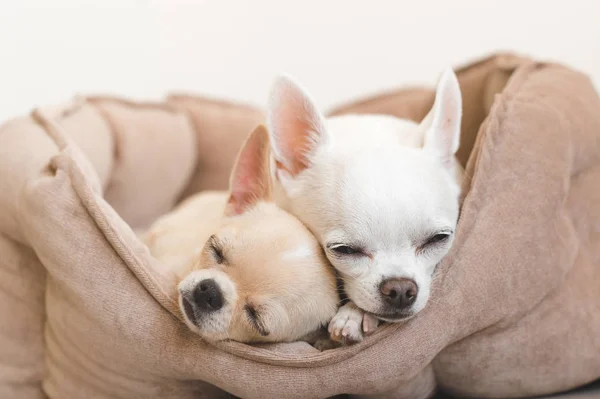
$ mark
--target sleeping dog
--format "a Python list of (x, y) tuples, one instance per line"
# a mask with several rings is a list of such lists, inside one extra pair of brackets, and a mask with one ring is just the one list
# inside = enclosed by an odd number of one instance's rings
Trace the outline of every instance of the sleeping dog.
[(269, 140), (265, 127), (259, 126), (249, 137), (239, 154), (230, 179), (230, 192), (211, 192), (199, 194), (187, 200), (171, 213), (156, 221), (144, 238), (153, 256), (170, 268), (176, 270), (179, 277), (179, 304), (188, 327), (208, 340), (217, 341), (229, 339), (241, 342), (281, 342), (303, 340), (316, 343), (324, 350), (327, 340), (319, 339), (319, 330), (329, 322), (339, 308), (334, 270), (327, 260), (317, 240), (299, 220), (277, 207), (273, 201), (269, 168)]
[(306, 91), (289, 77), (280, 77), (272, 88), (268, 110), (268, 123), (271, 140), (274, 176), (278, 204), (301, 220), (317, 237), (329, 259), (343, 280), (345, 291), (350, 301), (341, 308), (328, 327), (333, 338), (347, 342), (361, 341), (364, 333), (372, 332), (380, 321), (397, 322), (411, 317), (423, 309), (428, 301), (434, 268), (449, 251), (457, 224), (462, 170), (454, 156), (459, 146), (462, 109), (460, 89), (455, 74), (449, 68), (443, 74), (438, 84), (434, 105), (425, 119), (419, 124), (389, 116), (375, 115), (346, 115), (326, 119), (319, 111)]

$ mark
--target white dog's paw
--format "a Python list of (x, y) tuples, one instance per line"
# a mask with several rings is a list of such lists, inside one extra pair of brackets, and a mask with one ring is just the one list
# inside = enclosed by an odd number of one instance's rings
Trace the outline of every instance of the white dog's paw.
[(364, 312), (351, 302), (348, 303), (340, 307), (336, 315), (334, 316), (329, 325), (328, 330), (331, 340), (349, 345), (363, 341), (362, 321), (363, 323)]

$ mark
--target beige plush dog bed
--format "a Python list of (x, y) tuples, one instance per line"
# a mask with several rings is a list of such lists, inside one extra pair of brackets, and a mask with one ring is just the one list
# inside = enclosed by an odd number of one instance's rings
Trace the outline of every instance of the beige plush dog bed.
[[(7, 122), (0, 132), (0, 398), (207, 398), (228, 397), (224, 390), (243, 398), (321, 398), (345, 393), (377, 397), (412, 398), (427, 397), (436, 385), (455, 395), (502, 398), (541, 395), (570, 389), (600, 378), (600, 101), (587, 77), (562, 66), (541, 63), (502, 54), (457, 70), (464, 98), (463, 134), (459, 156), (466, 167), (465, 195), (457, 235), (450, 254), (439, 267), (430, 305), (407, 324), (386, 325), (360, 344), (321, 353), (303, 342), (253, 347), (237, 343), (206, 344), (180, 321), (173, 276), (153, 259), (133, 231), (144, 228), (188, 194), (204, 189), (225, 188), (232, 161), (244, 138), (264, 117), (258, 109), (175, 95), (160, 105), (136, 104), (108, 98), (85, 98), (63, 107), (37, 109), (31, 116)], [(401, 90), (339, 108), (334, 113), (359, 112), (385, 113), (420, 120), (432, 105), (433, 90)]]

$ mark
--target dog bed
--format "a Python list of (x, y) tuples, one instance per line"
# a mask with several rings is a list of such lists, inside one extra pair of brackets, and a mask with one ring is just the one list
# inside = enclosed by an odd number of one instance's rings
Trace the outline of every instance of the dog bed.
[[(588, 77), (565, 67), (502, 53), (457, 70), (464, 98), (464, 120), (459, 159), (467, 169), (462, 210), (453, 248), (437, 270), (431, 302), (419, 316), (403, 324), (386, 325), (358, 345), (320, 352), (303, 342), (254, 346), (231, 342), (210, 345), (189, 331), (180, 318), (173, 275), (153, 259), (136, 234), (183, 198), (202, 189), (225, 189), (232, 161), (244, 138), (263, 118), (262, 111), (245, 106), (180, 95), (170, 96), (163, 104), (144, 104), (103, 97), (85, 97), (61, 107), (36, 108), (32, 115), (6, 122), (0, 131), (0, 398), (212, 398), (236, 396), (246, 398), (323, 398), (345, 393), (370, 397), (418, 398), (429, 396), (436, 385), (448, 393), (460, 396), (505, 398), (544, 395), (577, 387), (600, 378), (600, 101)], [(384, 113), (420, 121), (433, 103), (433, 89), (408, 89), (385, 94), (338, 108), (331, 113)]]

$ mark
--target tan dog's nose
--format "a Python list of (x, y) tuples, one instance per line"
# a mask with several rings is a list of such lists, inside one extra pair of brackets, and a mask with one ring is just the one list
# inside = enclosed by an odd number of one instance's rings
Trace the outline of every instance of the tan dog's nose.
[(194, 305), (199, 309), (206, 312), (210, 312), (218, 310), (223, 306), (223, 296), (221, 291), (214, 279), (208, 279), (200, 282), (196, 287), (193, 294), (194, 301)]
[(382, 282), (380, 288), (383, 298), (388, 305), (398, 310), (404, 310), (413, 305), (417, 297), (418, 289), (417, 285), (413, 280), (404, 278), (399, 279), (393, 278)]
[(181, 291), (182, 302), (186, 316), (193, 323), (198, 325), (198, 318), (202, 314), (217, 311), (223, 307), (224, 303), (223, 295), (218, 285), (214, 279), (206, 279), (198, 283), (193, 290), (185, 291)]

